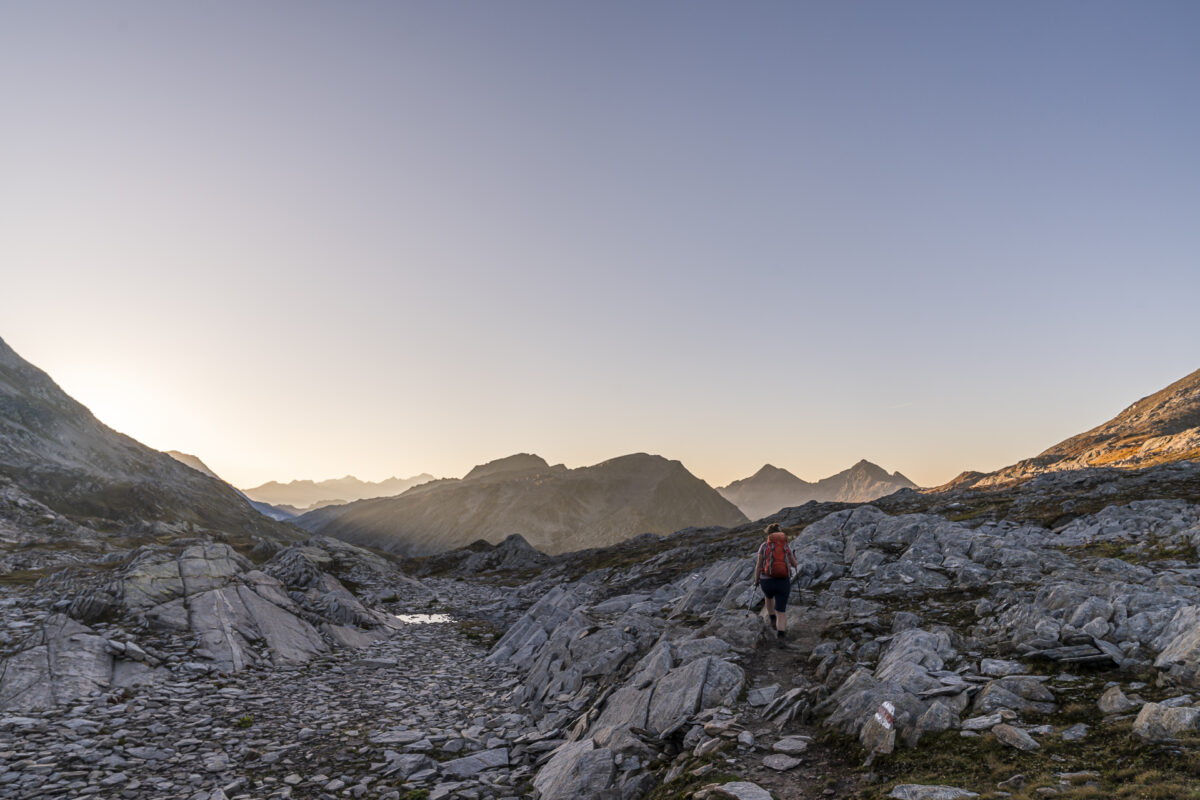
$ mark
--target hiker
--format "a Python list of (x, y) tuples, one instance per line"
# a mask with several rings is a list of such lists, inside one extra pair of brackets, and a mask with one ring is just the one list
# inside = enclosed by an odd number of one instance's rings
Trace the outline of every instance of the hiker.
[(765, 530), (767, 541), (762, 544), (758, 550), (754, 574), (754, 585), (761, 588), (765, 598), (765, 605), (767, 612), (781, 642), (785, 638), (787, 629), (786, 610), (790, 589), (791, 568), (798, 567), (798, 563), (787, 542), (787, 537), (778, 523), (771, 523)]

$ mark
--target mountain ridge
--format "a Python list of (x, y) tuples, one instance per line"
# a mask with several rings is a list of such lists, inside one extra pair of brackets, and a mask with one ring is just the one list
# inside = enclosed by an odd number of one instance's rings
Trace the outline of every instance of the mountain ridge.
[(277, 507), (290, 506), (304, 512), (320, 506), (342, 504), (364, 499), (398, 495), (417, 485), (434, 480), (434, 476), (426, 472), (407, 478), (391, 477), (378, 482), (364, 481), (352, 475), (318, 481), (304, 479), (287, 482), (270, 481), (255, 487), (240, 490), (250, 499)]
[(1200, 370), (1196, 370), (1160, 390), (1135, 401), (1110, 420), (1051, 446), (1035, 456), (989, 473), (965, 472), (934, 491), (1002, 486), (1027, 480), (1048, 473), (1099, 467), (1135, 469), (1186, 460), (1200, 460)]
[(548, 465), (542, 458), (522, 453), (474, 467), (463, 479), (445, 479), (417, 486), (401, 495), (315, 510), (298, 518), (295, 523), (311, 531), (405, 555), (423, 555), (459, 547), (480, 539), (496, 544), (517, 532), (542, 552), (557, 553), (614, 543), (646, 532), (665, 534), (693, 525), (734, 525), (746, 522), (745, 515), (677, 461), (638, 452), (577, 469)]

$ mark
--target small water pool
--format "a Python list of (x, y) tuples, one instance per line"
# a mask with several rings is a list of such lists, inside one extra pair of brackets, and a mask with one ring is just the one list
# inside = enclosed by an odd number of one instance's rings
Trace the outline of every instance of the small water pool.
[(451, 616), (444, 614), (395, 614), (395, 618), (401, 622), (408, 624), (448, 623), (452, 621)]

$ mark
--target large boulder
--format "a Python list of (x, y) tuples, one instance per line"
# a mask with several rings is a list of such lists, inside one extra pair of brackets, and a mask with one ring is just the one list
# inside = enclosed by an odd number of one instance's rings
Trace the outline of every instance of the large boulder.
[(221, 672), (235, 672), (265, 659), (272, 663), (303, 663), (328, 650), (330, 642), (344, 646), (361, 646), (387, 633), (397, 624), (386, 615), (367, 609), (328, 569), (336, 569), (365, 581), (402, 578), (378, 557), (347, 545), (314, 541), (282, 550), (260, 570), (224, 543), (202, 542), (175, 549), (148, 546), (134, 551), (107, 586), (76, 596), (69, 613), (84, 621), (104, 617), (122, 617), (144, 622), (155, 630), (192, 635), (198, 644), (196, 655)]
[(1159, 652), (1154, 662), (1156, 668), (1163, 671), (1176, 683), (1195, 688), (1200, 688), (1200, 606), (1191, 605), (1178, 609), (1166, 627), (1153, 644)]

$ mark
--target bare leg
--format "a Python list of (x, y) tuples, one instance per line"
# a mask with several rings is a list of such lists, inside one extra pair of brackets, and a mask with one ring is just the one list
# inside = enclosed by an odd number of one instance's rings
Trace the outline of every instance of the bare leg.
[(787, 626), (786, 612), (777, 612), (776, 625), (778, 631), (782, 632), (786, 632)]
[(773, 598), (767, 597), (765, 600), (765, 607), (768, 615), (772, 616), (776, 615)]

